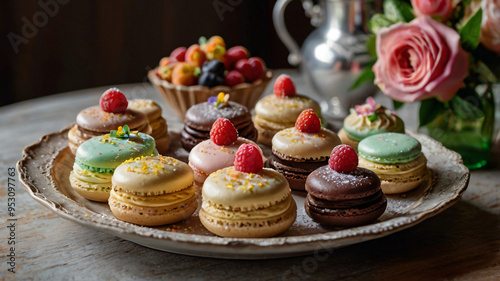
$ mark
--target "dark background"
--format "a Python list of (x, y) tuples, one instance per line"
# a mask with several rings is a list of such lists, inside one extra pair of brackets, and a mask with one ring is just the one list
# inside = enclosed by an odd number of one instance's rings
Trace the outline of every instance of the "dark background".
[[(0, 28), (1, 36), (0, 55), (2, 60), (0, 83), (0, 106), (32, 98), (78, 89), (143, 81), (148, 70), (155, 67), (161, 57), (168, 56), (173, 49), (179, 46), (188, 46), (197, 42), (200, 36), (221, 35), (225, 40), (227, 46), (242, 45), (247, 47), (253, 56), (259, 56), (265, 60), (269, 68), (279, 68), (290, 67), (287, 61), (288, 51), (279, 39), (274, 29), (271, 16), (275, 1), (257, 0), (154, 0), (148, 1), (118, 0), (94, 1), (86, 0), (1, 0), (0, 5)], [(301, 1), (292, 1), (287, 10), (285, 22), (300, 45), (313, 29), (301, 6)], [(8, 37), (19, 36), (24, 38), (17, 46), (18, 52)], [(44, 8), (40, 3), (47, 3), (50, 14)], [(218, 12), (214, 6), (227, 10)]]

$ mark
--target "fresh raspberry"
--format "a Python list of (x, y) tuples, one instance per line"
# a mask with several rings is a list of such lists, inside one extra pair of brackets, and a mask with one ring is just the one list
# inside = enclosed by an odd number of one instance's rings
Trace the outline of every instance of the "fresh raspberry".
[(228, 72), (225, 78), (225, 85), (232, 87), (233, 87), (244, 82), (244, 76), (239, 72), (235, 70), (232, 70)]
[(308, 133), (318, 133), (321, 129), (321, 121), (317, 115), (316, 115), (312, 109), (307, 109), (302, 112), (297, 119), (295, 124), (295, 128), (301, 132)]
[(100, 106), (103, 111), (113, 113), (117, 113), (125, 111), (127, 109), (128, 103), (127, 99), (125, 96), (119, 89), (115, 88), (110, 88), (102, 94), (102, 95), (99, 102)]
[(234, 164), (236, 170), (241, 172), (250, 173), (257, 173), (262, 170), (263, 166), (263, 157), (259, 149), (255, 145), (251, 144), (242, 144), (236, 153)]
[(274, 85), (274, 94), (278, 97), (286, 97), (286, 96), (290, 97), (295, 96), (296, 92), (295, 86), (294, 84), (288, 75), (282, 74), (277, 79)]
[(335, 146), (331, 153), (330, 158), (328, 163), (331, 169), (341, 173), (349, 173), (357, 169), (358, 162), (358, 158), (357, 154), (354, 149), (350, 146), (345, 144)]
[(187, 48), (185, 47), (179, 47), (175, 49), (171, 52), (170, 56), (170, 59), (180, 62), (184, 62), (185, 61), (185, 57)]
[(213, 142), (218, 145), (229, 145), (235, 142), (238, 137), (238, 133), (236, 129), (232, 123), (228, 119), (222, 118), (218, 118), (214, 123), (211, 129), (210, 133), (210, 137)]

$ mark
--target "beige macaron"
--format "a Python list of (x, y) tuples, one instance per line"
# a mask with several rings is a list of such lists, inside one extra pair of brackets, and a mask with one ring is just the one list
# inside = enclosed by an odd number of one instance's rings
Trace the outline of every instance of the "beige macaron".
[(280, 131), (294, 126), (297, 118), (303, 110), (312, 108), (317, 115), (321, 118), (321, 110), (319, 104), (315, 101), (303, 95), (297, 95), (290, 97), (278, 97), (273, 94), (264, 97), (256, 103), (255, 111), (254, 124), (258, 132), (258, 137), (257, 142), (270, 146), (272, 145), (272, 139), (275, 134)]
[(166, 154), (170, 146), (171, 138), (168, 132), (168, 126), (165, 118), (162, 117), (162, 110), (160, 106), (155, 102), (151, 100), (147, 99), (134, 99), (128, 101), (128, 109), (134, 110), (143, 113), (147, 118), (152, 130), (151, 135), (156, 141), (156, 148), (160, 154)]
[(236, 171), (232, 166), (214, 172), (205, 180), (202, 191), (202, 206), (199, 213), (201, 223), (211, 232), (222, 237), (252, 238), (269, 237), (277, 235), (288, 229), (296, 219), (296, 204), (291, 195), (289, 186), (285, 177), (274, 170), (265, 168), (255, 174)]
[(171, 157), (161, 156), (154, 157), (142, 157), (126, 161), (116, 168), (112, 178), (112, 188), (108, 203), (112, 212), (118, 219), (139, 225), (154, 226), (174, 223), (185, 219), (194, 213), (197, 207), (197, 196), (193, 185), (194, 177), (192, 170), (187, 164)]

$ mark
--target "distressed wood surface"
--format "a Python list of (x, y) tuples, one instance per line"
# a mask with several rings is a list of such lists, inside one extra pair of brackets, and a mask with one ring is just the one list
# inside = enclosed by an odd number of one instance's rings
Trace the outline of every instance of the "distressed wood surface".
[[(58, 280), (119, 280), (142, 279), (181, 280), (334, 280), (385, 280), (389, 279), (422, 280), (440, 279), (451, 280), (499, 280), (500, 274), (500, 142), (497, 138), (493, 155), (493, 163), (486, 169), (472, 172), (469, 186), (462, 199), (446, 211), (411, 228), (383, 238), (308, 256), (270, 260), (245, 261), (201, 258), (168, 253), (146, 248), (125, 240), (71, 222), (61, 218), (31, 198), (19, 184), (16, 176), (16, 223), (15, 236), (16, 274), (8, 273), (7, 257), (10, 253), (7, 205), (7, 169), (15, 166), (24, 147), (35, 142), (40, 136), (60, 129), (75, 120), (76, 114), (84, 107), (97, 104), (99, 95), (109, 87), (100, 87), (27, 101), (0, 108), (0, 131), (2, 135), (0, 149), (0, 194), (2, 227), (0, 233), (0, 280), (45, 280), (51, 278)], [(159, 102), (163, 107), (170, 129), (178, 129), (182, 127), (149, 83), (118, 85), (130, 98), (150, 98)], [(416, 129), (416, 105), (407, 105), (399, 112), (410, 129)], [(306, 92), (310, 91), (303, 81), (292, 72), (299, 91)], [(377, 96), (378, 100), (385, 104), (389, 104), (387, 97)], [(265, 94), (270, 92), (271, 83)]]

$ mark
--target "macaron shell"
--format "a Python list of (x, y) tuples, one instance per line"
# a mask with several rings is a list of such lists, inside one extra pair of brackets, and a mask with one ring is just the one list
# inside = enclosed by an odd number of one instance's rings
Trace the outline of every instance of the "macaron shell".
[(271, 237), (279, 234), (287, 230), (294, 222), (296, 218), (297, 209), (295, 201), (292, 198), (292, 202), (286, 210), (282, 214), (267, 218), (245, 219), (226, 219), (214, 216), (202, 208), (199, 212), (199, 217), (201, 222), (210, 232), (223, 237), (246, 238), (258, 238)]
[(258, 101), (255, 108), (255, 114), (261, 118), (278, 123), (294, 123), (302, 111), (306, 109), (312, 108), (317, 115), (321, 117), (321, 110), (318, 103), (308, 97), (301, 95), (296, 95), (292, 97), (277, 97), (273, 94), (265, 97)]
[(97, 132), (108, 133), (112, 130), (116, 130), (118, 126), (128, 125), (133, 130), (141, 130), (148, 121), (145, 115), (137, 111), (127, 109), (127, 110), (121, 113), (109, 113), (104, 111), (97, 105), (86, 108), (77, 115), (76, 121), (78, 125), (87, 130)]
[(149, 122), (149, 124), (151, 127), (152, 131), (151, 136), (156, 139), (157, 138), (162, 136), (168, 133), (168, 126), (166, 120), (162, 117), (161, 117)]
[(291, 158), (307, 160), (323, 160), (329, 157), (333, 148), (341, 143), (340, 138), (333, 132), (327, 129), (323, 128), (316, 134), (299, 132), (295, 127), (293, 127), (281, 131), (274, 135), (272, 142), (272, 149), (273, 153), (279, 155)]
[(190, 197), (183, 201), (172, 204), (167, 204), (163, 206), (152, 207), (136, 205), (121, 201), (114, 191), (112, 189), (108, 203), (113, 214), (119, 219), (128, 222), (141, 225), (150, 226), (155, 226), (169, 224), (178, 222), (187, 218), (194, 213), (198, 206), (196, 193)]
[(139, 132), (137, 136), (129, 138), (113, 138), (108, 135), (95, 137), (84, 142), (78, 149), (76, 153), (75, 160), (76, 161), (92, 167), (101, 168), (115, 168), (127, 159), (143, 156), (156, 155), (155, 142), (151, 136)]
[(308, 193), (320, 199), (333, 201), (362, 198), (369, 196), (379, 191), (380, 183), (379, 177), (373, 172), (364, 168), (359, 167), (354, 171), (350, 173), (340, 173), (332, 169), (327, 165), (326, 165), (317, 169), (308, 176), (305, 187)]
[(386, 133), (382, 134), (374, 135), (361, 140), (358, 146), (358, 156), (373, 162), (387, 164), (396, 163), (405, 163), (413, 160), (421, 156), (421, 145), (419, 141), (409, 135), (397, 133)]
[(367, 160), (361, 157), (359, 159), (359, 166), (371, 170), (377, 174), (381, 181), (381, 188), (385, 194), (395, 194), (409, 191), (419, 186), (430, 174), (426, 165), (427, 161), (423, 153), (420, 157), (412, 161), (406, 163), (386, 164), (378, 163)]
[(376, 220), (384, 213), (387, 206), (387, 199), (383, 196), (376, 202), (367, 206), (359, 207), (354, 206), (350, 208), (336, 209), (322, 208), (318, 208), (311, 204), (309, 199), (311, 195), (307, 195), (305, 203), (305, 211), (313, 220), (323, 225), (340, 226), (356, 226), (366, 224)]
[(284, 200), (290, 193), (290, 189), (287, 181), (285, 177), (272, 169), (266, 168), (262, 169), (258, 174), (252, 174), (236, 171), (233, 166), (225, 168), (211, 174), (205, 181), (202, 190), (203, 201), (215, 205), (219, 208), (223, 208), (236, 211), (249, 211), (268, 207)]
[(128, 109), (134, 110), (143, 113), (147, 118), (150, 122), (157, 119), (161, 117), (162, 111), (161, 107), (155, 102), (151, 100), (147, 99), (133, 99), (128, 101)]
[(274, 169), (286, 177), (291, 189), (295, 190), (304, 191), (305, 189), (305, 183), (308, 175), (316, 169), (323, 166), (328, 164), (327, 158), (325, 158), (321, 161), (315, 160), (307, 161), (284, 157), (284, 158), (273, 153), (269, 159), (268, 163), (270, 167)]
[(189, 108), (185, 116), (185, 124), (190, 127), (199, 130), (206, 131), (210, 131), (213, 124), (218, 118), (225, 118), (230, 120), (237, 129), (239, 124), (251, 122), (251, 115), (246, 107), (236, 102), (228, 101), (227, 105), (223, 107), (217, 108), (212, 104), (205, 102), (197, 104)]
[(135, 160), (127, 161), (116, 168), (112, 179), (113, 187), (120, 191), (141, 195), (159, 195), (167, 193), (171, 193), (180, 191), (192, 186), (194, 178), (193, 172), (187, 164), (171, 157), (163, 156), (147, 157)]
[(254, 121), (255, 127), (258, 132), (257, 142), (272, 147), (272, 139), (276, 133), (287, 128), (294, 126), (294, 123), (275, 123), (261, 118), (257, 116), (254, 116)]
[(195, 105), (188, 109), (186, 115), (185, 124), (181, 133), (181, 143), (184, 149), (191, 151), (194, 146), (201, 142), (210, 138), (210, 131), (215, 121), (221, 117), (225, 118), (231, 121), (237, 130), (239, 136), (256, 142), (258, 133), (255, 127), (250, 113), (246, 107), (235, 102), (229, 101), (227, 105), (218, 109), (213, 105), (206, 102)]
[(77, 134), (77, 127), (79, 127), (75, 124), (68, 132), (68, 146), (72, 153), (75, 154), (78, 148), (83, 142), (87, 140), (83, 138)]

